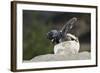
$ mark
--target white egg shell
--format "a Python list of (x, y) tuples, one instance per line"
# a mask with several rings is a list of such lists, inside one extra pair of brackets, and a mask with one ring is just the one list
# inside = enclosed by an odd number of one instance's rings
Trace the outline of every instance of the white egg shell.
[(79, 51), (80, 45), (78, 41), (77, 43), (74, 39), (73, 41), (68, 41), (62, 42), (54, 46), (54, 54), (64, 55), (68, 54), (66, 55), (77, 54)]

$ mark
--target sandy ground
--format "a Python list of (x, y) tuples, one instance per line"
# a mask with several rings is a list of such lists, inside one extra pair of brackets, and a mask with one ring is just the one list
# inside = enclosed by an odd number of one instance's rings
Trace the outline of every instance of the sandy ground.
[(85, 52), (81, 52), (75, 55), (58, 55), (52, 54), (48, 54), (37, 56), (31, 59), (32, 60), (24, 61), (25, 62), (40, 62), (44, 61), (42, 62), (49, 61), (61, 61), (74, 60), (84, 60), (91, 59), (91, 54), (89, 52), (83, 51)]

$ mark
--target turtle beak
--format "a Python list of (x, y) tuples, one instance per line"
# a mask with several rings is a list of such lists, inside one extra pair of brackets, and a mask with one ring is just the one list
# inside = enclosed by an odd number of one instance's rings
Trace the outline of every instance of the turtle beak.
[(54, 39), (50, 40), (53, 42), (54, 42)]

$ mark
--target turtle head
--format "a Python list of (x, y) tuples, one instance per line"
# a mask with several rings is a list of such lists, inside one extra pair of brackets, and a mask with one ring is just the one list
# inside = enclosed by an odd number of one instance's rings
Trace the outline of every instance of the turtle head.
[(60, 40), (62, 36), (60, 31), (55, 30), (51, 30), (51, 31), (47, 33), (47, 37), (50, 41), (51, 40), (52, 43), (57, 43), (55, 44), (59, 43), (59, 39)]

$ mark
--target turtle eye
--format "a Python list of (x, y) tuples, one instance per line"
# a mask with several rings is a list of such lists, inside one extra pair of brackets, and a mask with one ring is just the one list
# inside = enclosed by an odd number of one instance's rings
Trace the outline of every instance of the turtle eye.
[(51, 40), (53, 37), (52, 38), (53, 34), (52, 32), (48, 32), (47, 34), (47, 38)]
[(71, 38), (72, 41), (74, 41), (78, 42), (78, 38), (74, 39), (75, 38)]
[(73, 41), (76, 39), (72, 38), (70, 39)]
[(71, 41), (74, 41), (79, 42), (78, 38), (73, 35), (68, 33), (67, 35), (67, 39)]

